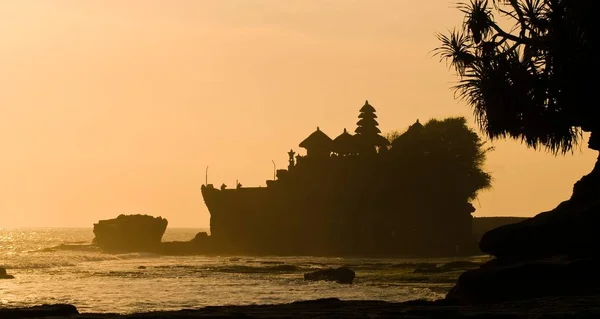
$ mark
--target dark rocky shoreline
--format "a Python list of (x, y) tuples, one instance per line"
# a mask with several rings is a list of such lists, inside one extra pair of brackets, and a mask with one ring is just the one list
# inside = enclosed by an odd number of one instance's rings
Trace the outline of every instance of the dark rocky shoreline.
[(391, 303), (380, 301), (341, 301), (334, 298), (295, 302), (289, 304), (267, 305), (231, 306), (213, 306), (190, 310), (139, 313), (133, 314), (107, 314), (79, 313), (73, 305), (46, 305), (28, 308), (14, 309), (0, 309), (0, 319), (32, 318), (61, 319), (65, 318), (100, 319), (119, 318), (123, 319), (144, 318), (297, 318), (407, 318), (415, 319), (430, 318), (527, 318), (533, 319), (552, 318), (600, 318), (600, 295), (593, 295), (584, 297), (558, 297), (538, 298), (521, 301), (474, 305), (462, 305), (447, 300), (429, 301), (412, 301), (401, 303)]

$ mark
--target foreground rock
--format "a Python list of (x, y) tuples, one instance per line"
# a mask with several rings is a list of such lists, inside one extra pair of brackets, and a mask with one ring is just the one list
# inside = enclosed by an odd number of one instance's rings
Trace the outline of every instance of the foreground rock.
[(168, 223), (164, 218), (137, 214), (139, 215), (119, 215), (116, 219), (102, 220), (95, 224), (93, 231), (95, 235), (93, 243), (106, 251), (155, 251), (160, 244)]
[(598, 230), (600, 226), (600, 198), (581, 201), (565, 201), (553, 210), (541, 213), (534, 217), (519, 223), (505, 225), (485, 233), (480, 242), (480, 247), (482, 251), (503, 259), (540, 259), (566, 255), (574, 257), (589, 256), (600, 256), (600, 234)]
[(321, 280), (326, 281), (334, 281), (341, 284), (352, 284), (355, 277), (355, 272), (347, 267), (341, 267), (337, 268), (331, 268), (319, 270), (312, 272), (304, 274), (304, 280), (313, 281), (317, 281)]
[[(496, 318), (508, 319), (513, 318), (526, 319), (553, 318), (597, 318), (600, 314), (600, 296), (580, 297), (541, 298), (524, 301), (472, 306), (459, 305), (443, 300), (435, 302), (421, 301), (413, 301), (402, 303), (391, 303), (380, 301), (341, 301), (335, 298), (296, 302), (288, 304), (272, 305), (226, 306), (208, 307), (192, 310), (169, 311), (122, 315), (112, 314), (78, 314), (74, 308), (64, 314), (57, 312), (36, 313), (36, 318), (59, 319), (71, 318), (100, 319), (118, 318), (122, 319), (145, 318), (184, 318), (188, 319), (201, 318), (342, 318), (354, 319), (375, 318), (381, 319), (398, 318), (424, 319), (429, 318), (469, 318), (473, 319)], [(6, 319), (21, 318), (32, 318), (30, 309), (8, 310), (0, 309), (0, 318)]]
[(491, 230), (507, 224), (512, 224), (524, 221), (527, 217), (473, 217), (472, 228), (473, 235), (476, 239), (478, 243), (482, 236), (487, 232)]
[(69, 318), (73, 316), (78, 315), (79, 313), (75, 306), (66, 304), (56, 304), (54, 305), (44, 305), (36, 306), (28, 308), (19, 308), (15, 309), (7, 308), (0, 308), (0, 318), (5, 319), (37, 318)]
[(486, 263), (478, 269), (467, 271), (459, 277), (458, 282), (448, 294), (446, 299), (462, 303), (489, 303), (527, 298), (558, 296), (578, 296), (600, 293), (600, 230), (600, 164), (597, 163), (593, 171), (576, 183), (571, 198), (554, 209), (518, 223), (505, 225), (492, 230), (482, 235), (479, 249), (497, 258)]
[(503, 265), (500, 259), (486, 264), (479, 269), (468, 271), (461, 275), (458, 282), (448, 294), (446, 299), (469, 304), (490, 303), (514, 300), (522, 300), (539, 297), (564, 296), (581, 296), (595, 294), (600, 294), (600, 259), (557, 259), (549, 260), (533, 260), (507, 263)]

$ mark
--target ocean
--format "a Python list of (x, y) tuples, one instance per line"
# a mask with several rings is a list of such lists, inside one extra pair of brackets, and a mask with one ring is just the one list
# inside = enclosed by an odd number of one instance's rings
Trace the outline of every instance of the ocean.
[[(414, 264), (419, 262), (444, 263), (453, 259), (326, 258), (305, 256), (294, 257), (204, 256), (163, 256), (146, 253), (106, 254), (89, 245), (93, 238), (92, 228), (20, 228), (16, 229), (0, 229), (0, 263), (15, 279), (0, 279), (0, 307), (18, 307), (52, 303), (67, 303), (75, 305), (80, 312), (119, 313), (188, 309), (218, 305), (271, 304), (320, 298), (335, 297), (346, 300), (365, 299), (399, 302), (415, 299), (441, 299), (451, 287), (459, 273), (429, 274), (414, 274)], [(343, 285), (331, 282), (307, 282), (303, 280), (303, 273), (316, 269), (346, 265), (356, 272), (355, 284)], [(202, 229), (167, 229), (162, 241), (189, 240)]]

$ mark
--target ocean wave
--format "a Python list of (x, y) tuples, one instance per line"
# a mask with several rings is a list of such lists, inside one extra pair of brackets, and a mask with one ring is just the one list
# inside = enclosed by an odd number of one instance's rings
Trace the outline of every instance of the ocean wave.
[(89, 242), (90, 241), (80, 240), (76, 240), (74, 241), (64, 241), (64, 244), (88, 244)]
[(4, 265), (0, 265), (4, 268), (9, 269), (16, 269), (21, 270), (28, 269), (26, 270), (41, 269), (45, 269), (57, 267), (63, 267), (74, 266), (77, 264), (70, 261), (22, 261), (17, 264), (11, 264), (10, 262)]
[[(34, 252), (30, 252), (21, 256), (17, 259), (12, 259), (3, 260), (3, 267), (9, 269), (45, 269), (59, 267), (67, 267), (76, 266), (82, 263), (89, 262), (93, 262), (117, 260), (125, 260), (147, 258), (147, 254), (133, 253), (123, 254), (117, 255), (105, 254), (93, 249), (63, 249), (55, 247), (39, 250)], [(55, 254), (50, 254), (52, 252)]]
[(112, 255), (100, 253), (96, 254), (87, 254), (75, 255), (70, 258), (78, 262), (91, 262), (100, 261), (119, 260), (123, 260), (138, 259), (145, 258), (145, 256), (139, 253), (132, 253), (116, 255)]
[(241, 265), (221, 266), (215, 267), (210, 270), (219, 272), (234, 273), (273, 273), (296, 272), (301, 270), (301, 268), (295, 265), (283, 264), (272, 266), (253, 266)]
[(95, 272), (91, 274), (94, 276), (105, 276), (109, 277), (130, 278), (140, 278), (153, 277), (157, 277), (156, 275), (152, 276), (152, 275), (146, 272), (142, 271), (109, 271), (107, 272)]
[(96, 246), (88, 244), (69, 244), (66, 243), (58, 245), (33, 251), (36, 252), (54, 252), (63, 250), (70, 251), (81, 251), (94, 252), (98, 252), (101, 250)]
[(159, 265), (154, 267), (154, 268), (161, 269), (182, 269), (180, 268), (187, 269), (196, 268), (199, 266), (193, 265)]
[(260, 264), (271, 265), (281, 265), (286, 263), (282, 261), (281, 261), (261, 261)]
[(439, 264), (437, 263), (422, 262), (420, 263), (412, 262), (410, 263), (398, 263), (390, 264), (386, 267), (389, 268), (430, 268), (435, 267)]
[(288, 273), (300, 271), (304, 269), (296, 265), (284, 264), (280, 264), (265, 266), (256, 266), (233, 264), (212, 264), (198, 265), (178, 264), (173, 265), (159, 265), (152, 267), (158, 269), (170, 269), (174, 270), (181, 269), (193, 269), (211, 272), (234, 273), (248, 273), (246, 274), (255, 273)]

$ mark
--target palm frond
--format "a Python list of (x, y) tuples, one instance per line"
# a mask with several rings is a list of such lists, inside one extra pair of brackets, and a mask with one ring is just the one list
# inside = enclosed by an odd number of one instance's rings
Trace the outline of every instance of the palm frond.
[(435, 56), (439, 56), (441, 61), (443, 60), (447, 62), (450, 61), (450, 65), (454, 67), (458, 74), (462, 75), (468, 66), (474, 61), (475, 57), (473, 53), (473, 49), (470, 38), (464, 33), (455, 29), (449, 32), (449, 35), (441, 34), (437, 34), (438, 40), (442, 43), (441, 46), (433, 50)]
[(465, 14), (465, 18), (463, 22), (463, 26), (470, 34), (475, 44), (479, 44), (484, 39), (488, 36), (491, 30), (493, 22), (493, 17), (488, 6), (488, 0), (470, 0), (469, 4), (464, 3), (459, 5), (459, 10)]
[[(600, 32), (592, 12), (600, 10), (600, 0), (492, 0), (490, 8), (487, 0), (470, 0), (458, 7), (465, 15), (461, 32), (454, 30), (446, 35), (438, 35), (441, 46), (435, 50), (442, 60), (450, 61), (459, 75), (459, 81), (454, 87), (455, 97), (467, 103), (471, 108), (478, 126), (490, 139), (507, 138), (516, 139), (535, 149), (543, 148), (554, 154), (563, 154), (573, 150), (581, 141), (583, 129), (591, 130), (600, 127), (594, 109), (582, 101), (595, 100), (595, 87), (588, 79), (599, 73), (595, 45)], [(495, 24), (492, 9), (515, 21), (514, 31), (505, 32)]]

